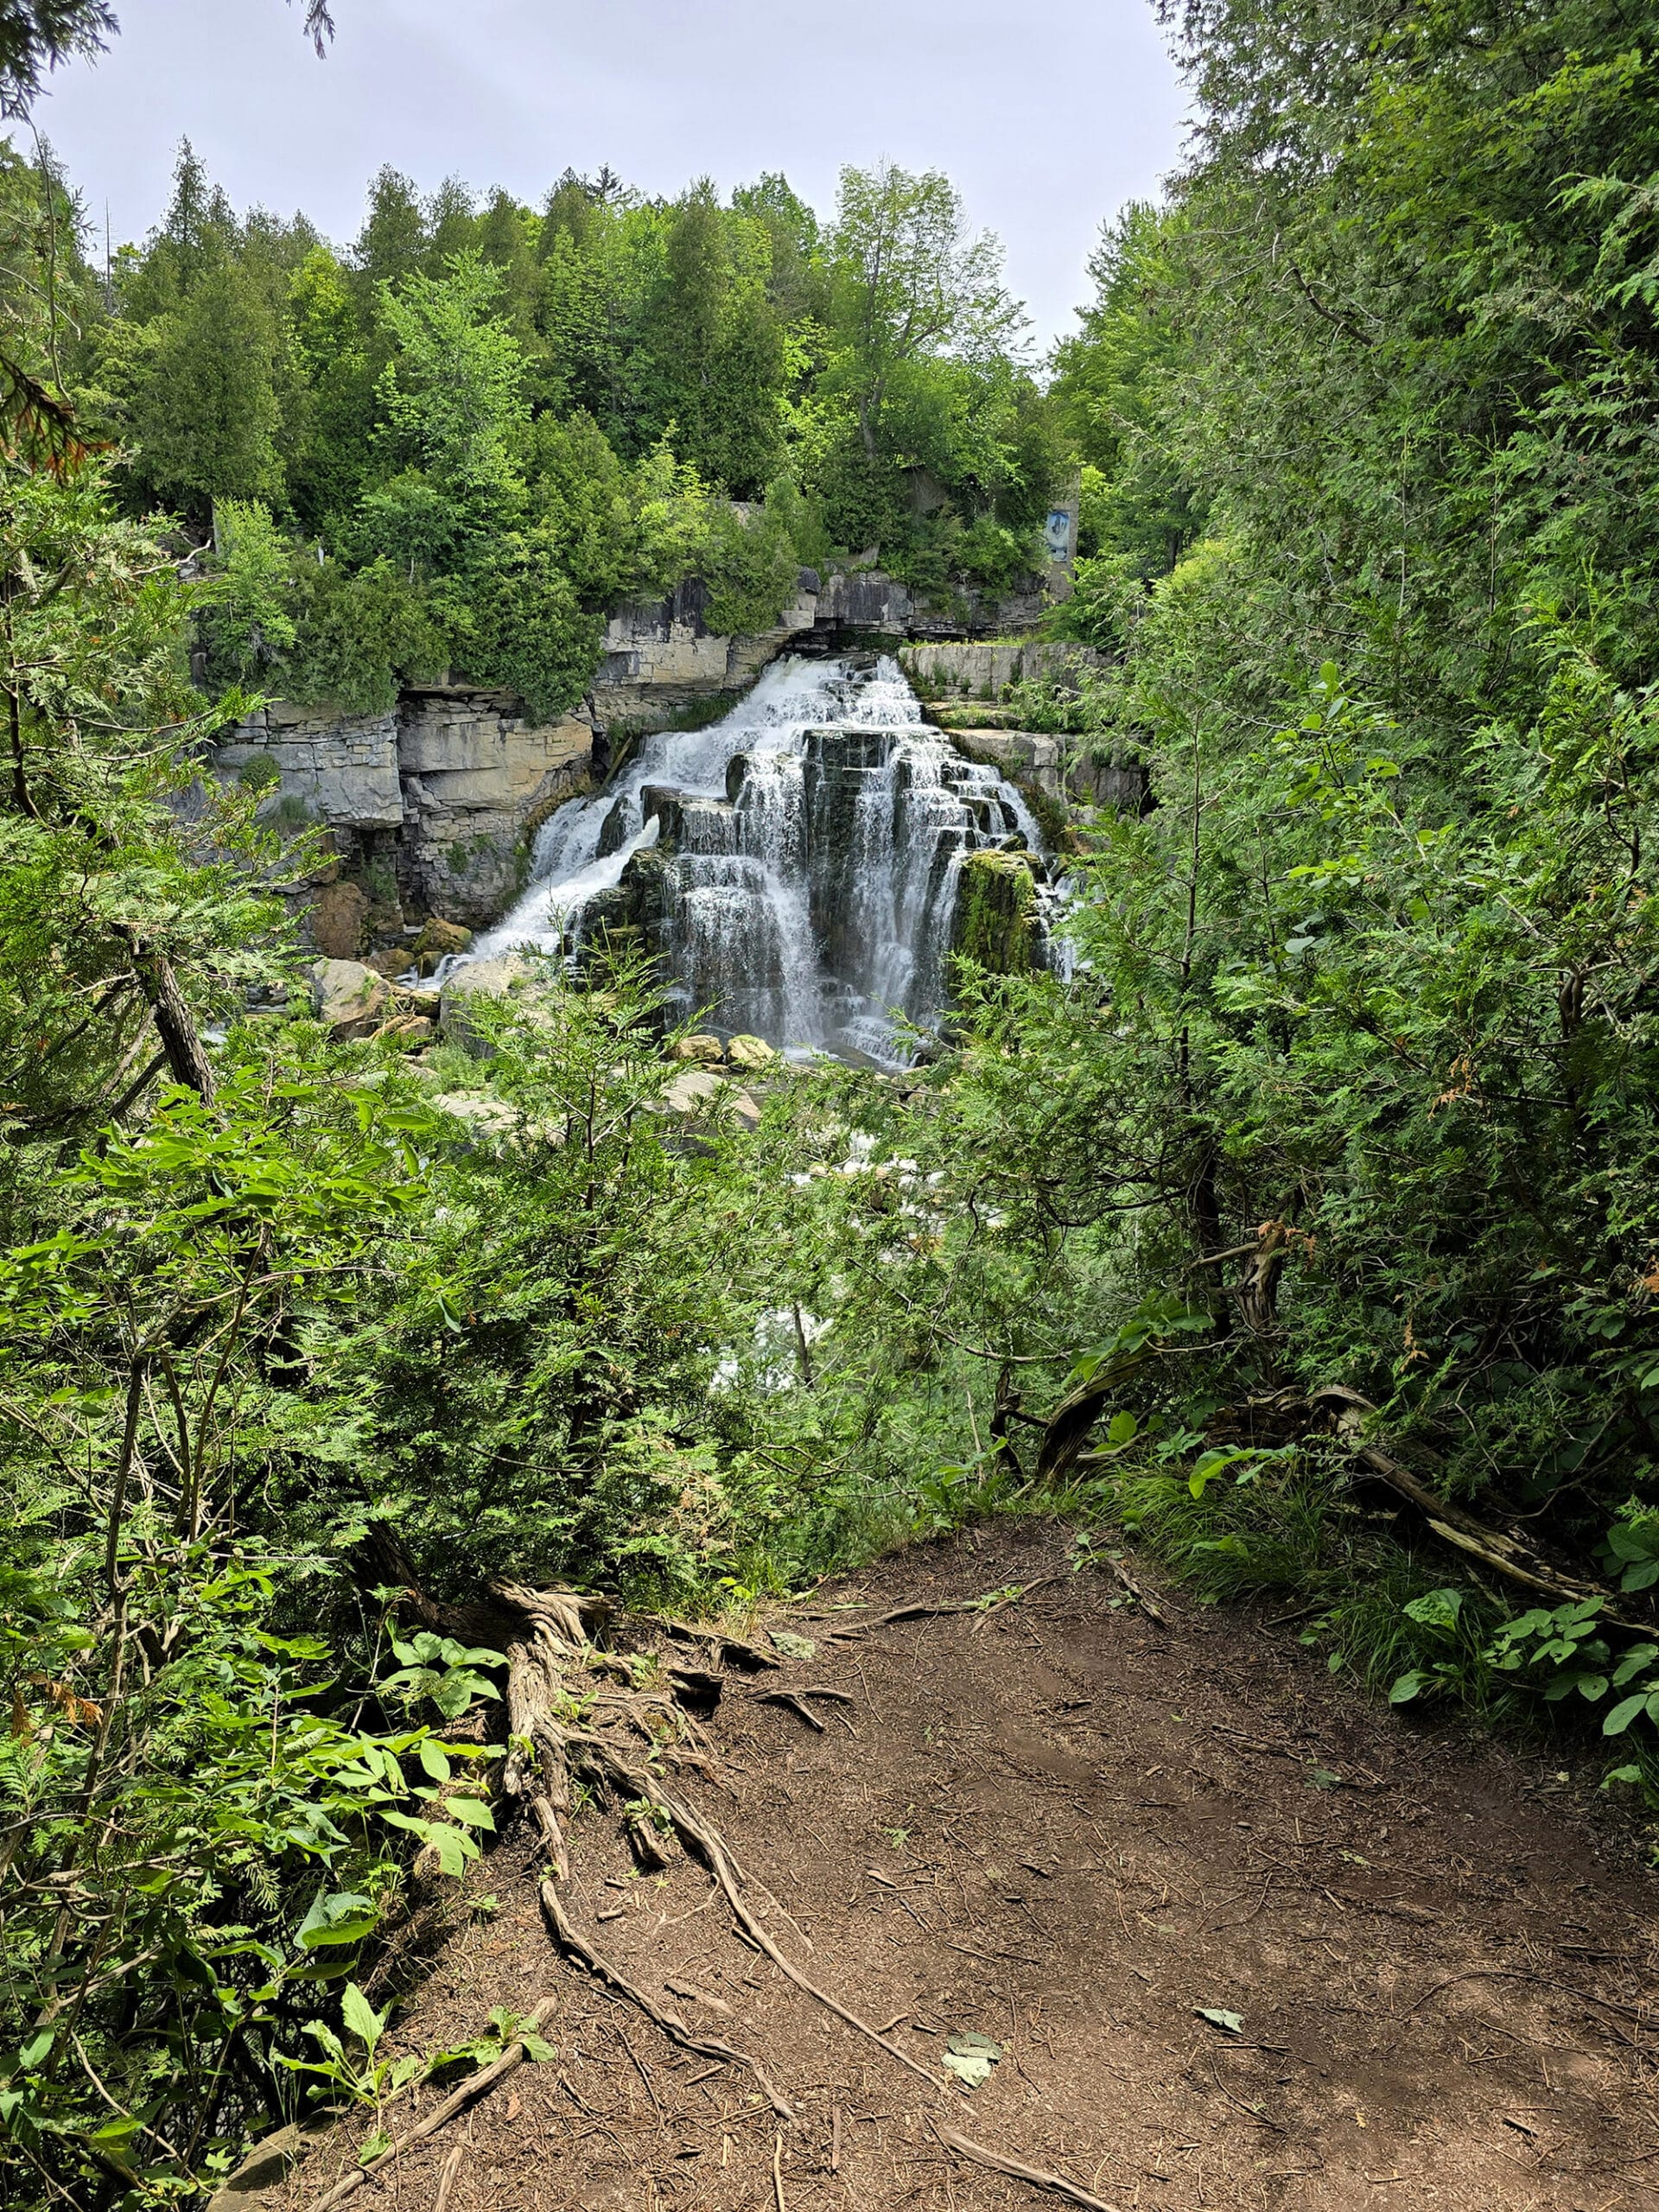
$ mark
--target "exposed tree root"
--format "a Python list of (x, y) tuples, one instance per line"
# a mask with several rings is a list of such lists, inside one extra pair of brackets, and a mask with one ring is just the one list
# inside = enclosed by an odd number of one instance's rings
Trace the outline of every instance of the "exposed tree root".
[(887, 2040), (873, 2026), (813, 1983), (781, 1951), (741, 1896), (742, 1876), (721, 1836), (673, 1793), (662, 1786), (657, 1777), (626, 1765), (608, 1745), (588, 1745), (584, 1748), (613, 1787), (620, 1784), (660, 1808), (690, 1851), (708, 1867), (721, 1888), (741, 1929), (798, 1986), (895, 2061), (936, 2088), (943, 2085), (938, 2077)]
[(785, 1689), (756, 1694), (759, 1701), (777, 1704), (792, 1712), (814, 1732), (824, 1732), (825, 1724), (805, 1703), (802, 1694)]
[[(434, 1630), (503, 1651), (507, 1660), (507, 1751), (500, 1787), (532, 1817), (552, 1874), (540, 1887), (543, 1915), (560, 1946), (687, 2050), (750, 2069), (781, 2120), (793, 2117), (791, 2108), (749, 2056), (719, 2039), (698, 2035), (604, 1959), (574, 1925), (558, 1891), (570, 1862), (561, 1816), (569, 1813), (575, 1775), (614, 1802), (636, 1857), (647, 1866), (664, 1865), (671, 1841), (690, 1852), (712, 1874), (742, 1935), (801, 1990), (901, 2066), (937, 2088), (940, 2079), (806, 1976), (780, 1949), (744, 1897), (746, 1880), (722, 1835), (664, 1783), (664, 1765), (705, 1764), (705, 1738), (689, 1706), (710, 1707), (721, 1694), (719, 1679), (695, 1669), (665, 1668), (658, 1642), (691, 1643), (753, 1672), (779, 1663), (754, 1644), (666, 1619), (614, 1618), (607, 1603), (569, 1592), (494, 1582), (478, 1605), (444, 1606), (423, 1593), (396, 1535), (382, 1526), (372, 1532), (365, 1562), (378, 1582), (401, 1586), (404, 1611)], [(946, 1613), (991, 1611), (1021, 1592), (978, 1600), (900, 1606), (870, 1625)], [(438, 2108), (444, 2116), (493, 2084), (505, 2057)], [(592, 1638), (602, 1623), (632, 1637), (633, 1649), (602, 1649)], [(814, 1728), (823, 1725), (793, 1690), (778, 1694)], [(312, 2209), (325, 2212), (360, 2184), (353, 2175)], [(405, 2139), (416, 2141), (443, 2122), (435, 2114)]]
[(776, 1656), (717, 1629), (683, 1623), (665, 1617), (651, 1617), (650, 1624), (677, 1642), (700, 1645), (714, 1653), (717, 1664), (728, 1661), (751, 1672), (777, 1669), (781, 1663)]
[(1093, 2212), (1117, 2212), (1115, 2208), (1057, 2173), (1023, 2164), (989, 2149), (936, 2122), (933, 2128), (940, 2141), (950, 2149), (998, 2173), (1065, 2196)]
[(691, 2053), (749, 2069), (780, 2120), (791, 2120), (795, 2112), (752, 2056), (716, 2038), (700, 2036), (686, 2026), (677, 2014), (658, 2005), (600, 1955), (574, 1925), (565, 1911), (555, 1882), (550, 1879), (541, 1884), (540, 1897), (543, 1914), (556, 1941), (568, 1952), (581, 1961), (595, 1979), (639, 2009), (677, 2044)]
[[(309, 2212), (329, 2212), (355, 2194), (384, 2164), (437, 2133), (479, 2098), (491, 2092), (524, 2063), (525, 2046), (521, 2037), (511, 2043), (499, 2058), (469, 2077), (415, 2126), (393, 2140), (377, 2157), (340, 2179), (313, 2203)], [(539, 2001), (524, 2023), (529, 2029), (538, 2030), (555, 2009), (558, 1999), (550, 1996)]]
[(881, 1628), (909, 1620), (961, 1614), (977, 1614), (985, 1618), (1013, 1604), (1030, 1592), (1059, 1578), (1047, 1574), (1005, 1592), (993, 1592), (972, 1599), (945, 1601), (914, 1601), (892, 1609), (867, 1622), (855, 1624), (830, 1633), (822, 1639), (827, 1645), (855, 1641)]

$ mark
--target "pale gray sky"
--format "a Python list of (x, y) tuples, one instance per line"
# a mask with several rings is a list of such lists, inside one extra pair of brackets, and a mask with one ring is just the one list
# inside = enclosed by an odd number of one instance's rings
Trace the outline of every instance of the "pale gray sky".
[(650, 194), (671, 194), (704, 173), (725, 188), (777, 168), (823, 213), (832, 207), (838, 167), (887, 156), (908, 168), (943, 167), (963, 190), (972, 219), (1003, 236), (1012, 289), (1027, 300), (1043, 340), (1065, 328), (1085, 289), (1084, 265), (1101, 220), (1128, 197), (1151, 195), (1178, 153), (1184, 97), (1146, 0), (824, 0), (793, 6), (773, 0), (334, 0), (339, 35), (327, 61), (315, 60), (283, 0), (116, 0), (123, 33), (103, 60), (60, 73), (35, 113), (102, 230), (106, 200), (116, 243), (141, 238), (164, 207), (176, 142), (187, 134), (236, 204), (303, 210), (336, 241), (355, 235), (370, 175), (390, 162), (428, 190), (453, 171), (480, 189), (499, 183), (533, 204), (567, 163), (587, 172), (604, 162)]

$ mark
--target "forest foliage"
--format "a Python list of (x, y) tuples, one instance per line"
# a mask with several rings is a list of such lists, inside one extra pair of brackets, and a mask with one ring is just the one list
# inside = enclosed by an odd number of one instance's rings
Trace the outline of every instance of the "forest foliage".
[[(537, 212), (382, 181), (349, 257), (295, 226), (231, 215), (188, 162), (168, 223), (100, 289), (57, 182), (19, 160), (3, 171), (9, 353), (68, 391), (112, 449), (49, 467), (16, 442), (0, 466), (7, 801), (0, 819), (0, 1447), (13, 1514), (1, 1559), (0, 2173), (18, 2202), (188, 2203), (311, 2088), (384, 2109), (401, 2087), (373, 2048), (423, 1939), (481, 1901), (469, 1875), (499, 1815), (499, 1654), (405, 1629), (376, 1532), (393, 1530), (426, 1587), (462, 1599), (494, 1574), (575, 1583), (680, 1609), (742, 1604), (983, 1510), (1063, 1505), (1080, 1520), (1079, 1557), (1128, 1524), (1211, 1598), (1272, 1588), (1306, 1611), (1308, 1641), (1398, 1701), (1522, 1717), (1659, 1797), (1659, 1299), (1652, 869), (1659, 811), (1654, 451), (1659, 95), (1622, 10), (1598, 3), (1201, 0), (1166, 10), (1193, 79), (1202, 128), (1164, 203), (1115, 217), (1047, 390), (1016, 364), (999, 272), (927, 178), (851, 182), (826, 233), (779, 181), (661, 207), (568, 178)], [(822, 538), (931, 575), (1027, 531), (1056, 468), (1082, 466), (1085, 556), (1061, 626), (1103, 648), (1092, 729), (1146, 765), (1149, 805), (1093, 821), (1072, 860), (1071, 975), (963, 975), (948, 1028), (903, 1082), (833, 1068), (777, 1082), (755, 1132), (673, 1119), (654, 979), (625, 965), (583, 991), (550, 977), (464, 1052), (336, 1043), (268, 993), (300, 969), (281, 895), (308, 864), (194, 766), (251, 683), (372, 701), (398, 675), (456, 662), (557, 703), (616, 595), (694, 575), (749, 610)], [(1528, 1538), (1558, 1586), (1531, 1593), (1362, 1480), (1349, 1438), (1292, 1417), (1333, 1389), (1447, 1510)], [(932, 327), (884, 289), (889, 225), (951, 274), (955, 319)], [(443, 1099), (486, 1083), (511, 1128), (483, 1139)], [(1056, 1411), (1083, 1402), (1093, 1449), (1052, 1474)], [(157, 503), (215, 538), (200, 574)], [(916, 513), (915, 469), (950, 487), (943, 520)]]
[[(715, 630), (766, 631), (796, 594), (800, 569), (840, 554), (874, 556), (934, 594), (1006, 587), (1035, 566), (1037, 531), (1065, 454), (1053, 410), (1026, 359), (995, 238), (969, 231), (960, 196), (940, 174), (846, 170), (836, 218), (825, 224), (775, 175), (722, 198), (705, 180), (673, 201), (648, 200), (612, 175), (562, 177), (537, 209), (449, 181), (428, 198), (390, 168), (374, 179), (358, 239), (338, 253), (302, 215), (236, 214), (186, 143), (163, 221), (100, 270), (67, 183), (54, 176), (60, 289), (74, 318), (61, 365), (85, 429), (119, 448), (118, 498), (134, 517), (163, 510), (202, 543), (222, 581), (224, 619), (208, 625), (210, 680), (255, 683), (352, 714), (384, 709), (401, 683), (455, 677), (518, 692), (543, 716), (574, 705), (594, 672), (605, 614), (618, 601), (699, 582)], [(18, 174), (12, 197), (41, 194)]]

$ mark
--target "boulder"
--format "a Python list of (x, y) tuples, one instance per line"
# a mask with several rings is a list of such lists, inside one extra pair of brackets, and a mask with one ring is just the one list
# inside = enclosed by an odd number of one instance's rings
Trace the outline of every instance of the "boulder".
[(670, 1112), (694, 1118), (716, 1114), (726, 1116), (753, 1127), (760, 1120), (760, 1109), (748, 1092), (705, 1066), (689, 1066), (673, 1078), (663, 1094), (663, 1104)]
[(677, 1060), (714, 1066), (721, 1065), (726, 1057), (725, 1047), (719, 1037), (708, 1033), (696, 1033), (677, 1039), (671, 1048), (671, 1057)]
[(363, 942), (364, 925), (370, 901), (360, 885), (342, 879), (321, 885), (308, 912), (312, 942), (325, 960), (349, 961), (356, 959)]
[(395, 982), (409, 972), (412, 963), (409, 951), (403, 947), (379, 950), (365, 957), (365, 963), (390, 982)]
[(663, 1104), (673, 1113), (695, 1116), (712, 1109), (728, 1087), (725, 1078), (705, 1067), (691, 1066), (677, 1075), (663, 1092)]
[(740, 1033), (730, 1039), (727, 1047), (727, 1058), (733, 1067), (753, 1071), (764, 1069), (779, 1058), (776, 1049), (758, 1036)]
[(439, 1025), (442, 1037), (481, 1057), (491, 1050), (478, 1022), (475, 1011), (481, 1001), (508, 1001), (533, 1019), (550, 1020), (558, 986), (543, 967), (521, 956), (512, 955), (497, 958), (471, 962), (457, 969), (445, 982), (441, 995)]
[(314, 1014), (338, 1039), (365, 1038), (372, 1034), (386, 1017), (391, 1006), (391, 991), (385, 978), (360, 962), (346, 959), (326, 959), (317, 963), (312, 971), (311, 1001)]
[(473, 932), (461, 925), (438, 916), (434, 916), (428, 919), (411, 948), (413, 958), (423, 974), (430, 974), (444, 957), (467, 951), (473, 944)]
[(474, 1137), (507, 1138), (519, 1132), (524, 1117), (505, 1101), (474, 1093), (454, 1092), (433, 1095), (430, 1105), (462, 1123)]

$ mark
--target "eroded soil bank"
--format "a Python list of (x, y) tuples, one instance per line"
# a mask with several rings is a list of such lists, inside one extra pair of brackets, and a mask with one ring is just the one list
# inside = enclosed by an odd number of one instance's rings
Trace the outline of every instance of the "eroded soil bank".
[[(689, 2024), (753, 2054), (798, 2111), (782, 2129), (747, 2072), (678, 2052), (649, 2021), (557, 1955), (543, 1927), (531, 1837), (509, 1834), (478, 1875), (499, 1911), (452, 1940), (395, 2031), (399, 2050), (455, 2045), (480, 2032), (491, 2009), (555, 1996), (552, 2062), (524, 2067), (435, 2139), (382, 2166), (354, 2203), (429, 2212), (448, 2173), (447, 2212), (973, 2212), (1064, 2201), (954, 2152), (940, 2128), (1065, 2179), (1120, 2212), (1436, 2206), (1448, 2212), (1636, 2212), (1659, 2188), (1653, 1879), (1547, 1763), (1433, 1732), (1366, 1704), (1295, 1643), (1295, 1629), (1208, 1611), (1159, 1591), (1160, 1625), (1101, 1570), (1070, 1571), (1067, 1530), (1020, 1522), (901, 1554), (772, 1620), (817, 1643), (760, 1681), (734, 1675), (710, 1726), (720, 1764), (685, 1791), (722, 1829), (754, 1888), (777, 1901), (766, 1925), (801, 1969), (939, 2079), (932, 2088), (804, 1994), (743, 1941), (702, 1870), (680, 1860), (663, 1877), (637, 1877), (607, 1821), (577, 1821), (569, 1910), (594, 1946)], [(1022, 1584), (1030, 1594), (995, 1611), (912, 1620), (833, 1644), (836, 1603), (969, 1598)], [(1002, 2047), (988, 2081), (970, 2093), (941, 2070), (948, 2036), (968, 2030)], [(312, 2205), (355, 2153), (335, 2138), (292, 2176), (283, 2207)], [(823, 1733), (760, 1694), (823, 1684), (852, 1701), (817, 1700)], [(440, 2096), (427, 2088), (397, 2107), (403, 2126)]]

